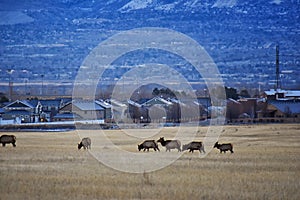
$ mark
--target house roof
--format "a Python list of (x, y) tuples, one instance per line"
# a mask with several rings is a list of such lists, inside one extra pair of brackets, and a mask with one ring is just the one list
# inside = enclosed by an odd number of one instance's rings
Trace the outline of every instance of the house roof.
[(300, 90), (290, 90), (286, 92), (285, 95), (287, 97), (300, 97)]
[(40, 101), (40, 104), (43, 106), (52, 106), (59, 107), (61, 102), (61, 100), (57, 99), (51, 99), (43, 100), (31, 99), (33, 100), (28, 100), (29, 103), (35, 107), (37, 106)]
[(38, 104), (39, 100), (37, 99), (30, 99), (32, 100), (27, 100), (28, 104), (29, 103), (34, 107), (36, 107)]
[(137, 102), (137, 103), (142, 104), (150, 100), (152, 98), (140, 98)]
[(108, 103), (102, 100), (97, 101), (99, 100), (94, 101), (102, 107), (105, 108), (111, 108), (111, 104)]
[(5, 106), (4, 109), (13, 108), (20, 108), (20, 109), (25, 107), (26, 108), (34, 108), (34, 106), (28, 102), (24, 100), (20, 101), (21, 100), (17, 100)]
[(284, 100), (272, 100), (274, 101), (269, 101), (269, 104), (273, 105), (275, 107), (279, 110), (284, 113), (290, 112), (292, 114), (299, 114), (300, 112), (300, 101)]
[(170, 102), (160, 97), (155, 97), (153, 98), (142, 104), (142, 105), (146, 106), (150, 105), (159, 104), (172, 105), (172, 102)]
[(284, 97), (300, 97), (300, 90), (286, 90), (278, 89), (276, 90), (272, 89), (268, 91), (265, 91), (265, 94), (269, 96), (274, 95), (277, 93), (282, 93), (286, 96)]
[(112, 105), (115, 105), (115, 107), (127, 107), (127, 105), (117, 100), (113, 99), (110, 100), (110, 101)]
[(228, 98), (227, 101), (227, 103), (231, 102), (237, 104), (242, 104), (240, 102), (231, 98)]
[(75, 106), (79, 108), (81, 110), (85, 111), (89, 111), (93, 110), (93, 111), (97, 110), (95, 111), (100, 110), (104, 110), (104, 108), (102, 107), (94, 101), (74, 101), (73, 104), (73, 106)]
[(129, 99), (127, 102), (128, 102), (128, 104), (139, 108), (143, 106), (142, 105)]
[(52, 99), (54, 100), (40, 100), (40, 102), (42, 105), (43, 106), (52, 106), (59, 107), (61, 102), (61, 101), (57, 99)]

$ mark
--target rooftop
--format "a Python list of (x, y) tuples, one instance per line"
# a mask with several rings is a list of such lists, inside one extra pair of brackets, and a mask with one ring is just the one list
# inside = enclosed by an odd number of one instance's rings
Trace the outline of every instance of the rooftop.
[(76, 101), (72, 103), (74, 104), (73, 105), (84, 111), (97, 110), (104, 110), (104, 108), (102, 107), (94, 101)]
[(265, 94), (269, 96), (274, 95), (280, 93), (284, 93), (285, 97), (299, 97), (300, 99), (300, 90), (286, 90), (278, 89), (276, 90), (272, 89), (268, 91), (265, 91)]

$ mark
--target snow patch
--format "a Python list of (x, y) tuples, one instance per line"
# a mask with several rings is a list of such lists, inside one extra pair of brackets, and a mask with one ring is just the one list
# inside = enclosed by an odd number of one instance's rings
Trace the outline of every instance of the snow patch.
[(132, 0), (121, 8), (118, 10), (121, 11), (125, 12), (128, 11), (126, 12), (133, 10), (137, 10), (146, 8), (154, 1), (152, 0)]
[(10, 25), (24, 23), (29, 23), (34, 21), (34, 19), (23, 13), (19, 11), (0, 11), (0, 25)]
[(237, 0), (218, 0), (213, 4), (212, 8), (231, 8), (237, 5)]
[(173, 3), (169, 4), (166, 4), (159, 6), (156, 7), (157, 10), (160, 10), (169, 11), (175, 8), (176, 4), (177, 3)]
[(196, 0), (192, 1), (189, 1), (185, 3), (183, 4), (188, 7), (197, 8), (200, 2), (198, 1), (200, 0)]
[(284, 1), (282, 0), (273, 0), (271, 3), (279, 5), (280, 4)]

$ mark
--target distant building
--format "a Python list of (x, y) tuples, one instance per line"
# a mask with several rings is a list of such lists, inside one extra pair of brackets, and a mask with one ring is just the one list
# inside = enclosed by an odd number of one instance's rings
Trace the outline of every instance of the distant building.
[(264, 93), (265, 101), (261, 103), (260, 109), (258, 112), (258, 118), (262, 119), (265, 118), (269, 118), (273, 120), (271, 121), (287, 121), (291, 122), (296, 121), (294, 120), (299, 121), (300, 117), (300, 91), (298, 90), (288, 90), (276, 89), (278, 90), (271, 89), (273, 90), (265, 91)]
[(17, 100), (15, 101), (10, 103), (4, 107), (3, 108), (4, 112), (2, 115), (2, 120), (13, 120), (13, 123), (19, 124), (20, 123), (28, 123), (38, 121), (38, 114), (39, 110), (31, 104), (28, 102), (24, 100), (24, 101)]
[(99, 105), (103, 108), (104, 108), (104, 118), (105, 122), (109, 123), (112, 122), (112, 106), (109, 102), (102, 100), (96, 100), (95, 103)]
[(211, 110), (212, 110), (211, 108), (212, 106), (210, 97), (197, 97), (197, 101), (194, 102), (194, 104), (198, 105), (200, 112), (200, 119), (204, 119), (211, 118)]
[(35, 99), (31, 100), (28, 100), (29, 103), (35, 107), (39, 107), (40, 109), (40, 121), (45, 122), (55, 121), (53, 119), (53, 118), (58, 112), (61, 105), (61, 99), (44, 99), (42, 100)]
[(79, 118), (81, 117), (73, 113), (69, 112), (65, 112), (63, 113), (58, 113), (53, 117), (53, 121), (74, 121)]
[(300, 100), (269, 100), (266, 105), (264, 109), (262, 109), (259, 113), (259, 118), (296, 118), (300, 119)]
[(169, 106), (173, 105), (173, 103), (164, 99), (160, 97), (155, 97), (151, 99), (144, 100), (143, 103), (136, 102), (129, 99), (127, 102), (128, 106), (127, 114), (129, 115), (128, 117), (133, 120), (134, 123), (138, 123), (142, 122), (147, 123), (157, 121), (155, 122), (159, 122), (167, 119), (168, 117), (167, 111)]
[(268, 91), (266, 91), (264, 92), (264, 96), (267, 100), (271, 100), (286, 99), (300, 99), (300, 90), (286, 90), (278, 89), (276, 90), (272, 89)]
[(61, 99), (46, 99), (40, 100), (36, 99), (28, 100), (17, 100), (13, 102), (7, 103), (4, 107), (0, 109), (0, 124), (9, 124), (32, 123), (42, 122), (59, 121), (64, 121), (87, 120), (101, 120), (108, 123), (113, 122), (112, 117), (111, 104), (102, 100), (93, 101), (81, 100), (72, 100), (67, 103), (68, 99)]
[(241, 103), (236, 100), (230, 98), (228, 99), (227, 100), (227, 108), (226, 117), (229, 122), (230, 122), (235, 119), (238, 119), (239, 117), (242, 113), (242, 107)]
[(128, 110), (128, 106), (124, 103), (114, 99), (110, 99), (110, 102), (109, 102), (112, 106), (112, 118), (115, 122), (119, 122), (122, 121), (122, 120), (127, 118)]
[(74, 100), (68, 103), (67, 103), (62, 107), (60, 109), (58, 114), (54, 116), (55, 121), (72, 120), (103, 120), (103, 122), (110, 122), (112, 119), (111, 109), (111, 105), (108, 103), (103, 101), (85, 100)]
[(161, 97), (156, 96), (154, 98), (142, 101), (142, 103), (140, 103), (130, 100), (127, 101), (128, 105), (128, 114), (130, 118), (133, 122), (138, 123), (140, 122), (147, 123), (153, 122), (151, 123), (169, 122), (176, 123), (201, 120), (202, 118), (202, 114), (207, 113), (204, 109), (203, 105), (197, 101), (193, 99), (183, 99), (179, 100), (175, 98), (171, 98), (165, 99)]

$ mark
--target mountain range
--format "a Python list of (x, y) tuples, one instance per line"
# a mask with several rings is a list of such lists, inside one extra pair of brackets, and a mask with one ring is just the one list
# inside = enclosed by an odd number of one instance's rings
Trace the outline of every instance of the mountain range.
[[(87, 1), (75, 0), (47, 0), (43, 1), (31, 0), (18, 1), (0, 0), (0, 81), (3, 86), (11, 80), (22, 83), (32, 83), (44, 81), (50, 83), (68, 82), (72, 83), (83, 60), (99, 43), (119, 32), (136, 28), (149, 27), (157, 27), (166, 28), (180, 32), (192, 38), (202, 45), (218, 66), (226, 85), (231, 86), (242, 86), (257, 87), (257, 83), (266, 88), (274, 88), (275, 70), (275, 46), (280, 46), (280, 67), (282, 83), (286, 88), (300, 88), (300, 54), (299, 50), (300, 12), (300, 0), (251, 0), (247, 1), (235, 0), (111, 0), (103, 1), (91, 0)], [(125, 71), (115, 68), (110, 75), (111, 80), (118, 79)], [(141, 63), (147, 61), (151, 55), (143, 56), (139, 56), (128, 64)], [(191, 81), (196, 81), (200, 77), (190, 73), (183, 67), (183, 74)], [(123, 61), (115, 63), (122, 66)]]

